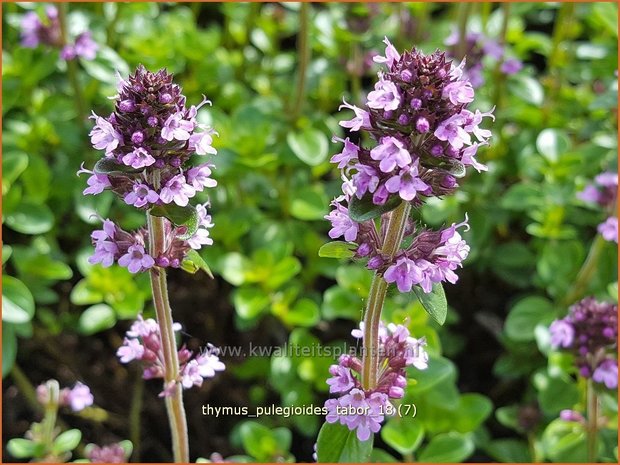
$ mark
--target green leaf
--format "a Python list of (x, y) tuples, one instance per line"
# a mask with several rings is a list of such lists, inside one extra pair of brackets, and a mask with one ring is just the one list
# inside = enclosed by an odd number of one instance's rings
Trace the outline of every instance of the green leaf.
[(309, 187), (305, 187), (293, 193), (290, 206), (290, 212), (292, 216), (298, 219), (307, 221), (316, 220), (321, 220), (327, 213), (328, 200), (322, 189), (320, 189)]
[(320, 257), (329, 258), (349, 258), (354, 257), (355, 253), (352, 249), (357, 248), (356, 244), (342, 241), (333, 241), (327, 243), (320, 247), (318, 254)]
[(490, 400), (486, 397), (480, 394), (472, 393), (467, 393), (460, 396), (458, 409), (456, 410), (454, 429), (462, 433), (474, 431), (487, 419), (493, 410), (493, 406)]
[(61, 433), (54, 441), (52, 448), (53, 453), (60, 454), (71, 451), (79, 445), (82, 435), (79, 429), (71, 429)]
[(515, 74), (517, 75), (512, 76), (508, 83), (509, 92), (519, 99), (523, 101), (537, 106), (542, 104), (544, 100), (544, 92), (540, 83), (535, 79), (522, 73)]
[(289, 132), (287, 135), (287, 142), (290, 148), (299, 159), (308, 165), (312, 166), (316, 166), (324, 162), (328, 155), (328, 142), (324, 133), (311, 127), (295, 132)]
[(93, 171), (98, 174), (110, 175), (119, 175), (134, 174), (142, 172), (145, 169), (138, 169), (119, 163), (114, 159), (106, 157), (98, 160), (94, 166)]
[(21, 174), (28, 166), (28, 155), (25, 153), (17, 151), (8, 151), (2, 154), (2, 189), (3, 195), (9, 190), (11, 185)]
[(186, 255), (183, 261), (181, 266), (183, 270), (192, 274), (196, 273), (199, 270), (203, 270), (211, 279), (215, 279), (210, 268), (206, 262), (199, 253), (195, 250), (191, 249)]
[(533, 379), (533, 383), (538, 391), (538, 401), (541, 408), (547, 415), (558, 415), (561, 410), (572, 407), (579, 402), (579, 390), (576, 384), (571, 380), (567, 380), (560, 378), (550, 376), (545, 373), (539, 372), (534, 375)]
[(444, 463), (453, 462), (461, 462), (470, 456), (474, 450), (474, 442), (468, 437), (458, 433), (451, 432), (438, 435), (431, 439), (430, 443), (423, 449), (418, 457), (418, 462)]
[(312, 327), (320, 320), (320, 310), (318, 305), (312, 299), (302, 298), (291, 308), (286, 312), (281, 315), (279, 315), (283, 322), (291, 326), (295, 326)]
[(82, 334), (89, 335), (111, 328), (116, 324), (116, 316), (114, 310), (109, 306), (105, 304), (98, 304), (90, 307), (81, 314), (78, 323), (78, 329)]
[(420, 422), (414, 418), (408, 417), (400, 418), (396, 417), (389, 420), (385, 426), (381, 430), (381, 437), (389, 446), (393, 448), (401, 454), (412, 454), (420, 445), (424, 436), (424, 429)]
[(424, 370), (417, 370), (413, 371), (413, 368), (407, 368), (410, 373), (410, 378), (416, 381), (407, 388), (414, 394), (419, 396), (422, 392), (426, 392), (435, 387), (439, 384), (456, 375), (456, 370), (453, 363), (446, 358), (433, 356), (429, 356), (428, 368)]
[(571, 144), (570, 140), (563, 130), (556, 129), (545, 129), (537, 136), (536, 145), (538, 150), (549, 162), (553, 163), (557, 162), (562, 155), (567, 152)]
[(549, 424), (542, 435), (542, 447), (546, 457), (555, 462), (573, 463), (588, 462), (587, 456), (586, 435), (583, 425), (576, 422), (567, 422), (560, 419), (556, 419)]
[(321, 428), (317, 440), (317, 461), (320, 463), (361, 463), (368, 462), (372, 449), (374, 434), (367, 441), (361, 441), (357, 438), (356, 431), (351, 431), (345, 426), (338, 423), (329, 423), (325, 422)]
[(285, 428), (279, 428), (271, 429), (259, 423), (252, 421), (247, 421), (240, 426), (239, 432), (243, 446), (246, 452), (258, 461), (272, 461), (278, 456), (284, 455), (290, 447), (291, 439), (291, 434), (289, 430)]
[(166, 204), (155, 206), (148, 211), (152, 216), (161, 217), (165, 217), (178, 227), (184, 227), (188, 229), (182, 234), (177, 236), (178, 238), (184, 240), (189, 238), (195, 234), (199, 226), (199, 218), (196, 209), (191, 205), (181, 207), (175, 204)]
[(532, 461), (527, 443), (523, 441), (515, 439), (498, 439), (492, 441), (485, 446), (485, 450), (491, 457), (500, 462), (507, 463), (530, 463)]
[(2, 244), (2, 265), (3, 265), (8, 261), (12, 254), (13, 250), (13, 249), (10, 245)]
[(355, 293), (337, 286), (333, 286), (325, 291), (322, 308), (323, 317), (328, 320), (332, 320), (338, 318), (344, 318), (354, 320), (359, 320), (362, 316), (362, 302), (360, 297)]
[(6, 447), (9, 454), (14, 457), (20, 459), (34, 457), (38, 449), (37, 444), (33, 441), (27, 439), (21, 438), (16, 438), (9, 440)]
[(251, 319), (255, 318), (265, 311), (270, 302), (270, 298), (260, 289), (252, 287), (241, 287), (243, 288), (236, 289), (233, 294), (233, 301), (237, 314), (244, 319)]
[(37, 204), (25, 201), (16, 207), (15, 211), (10, 212), (5, 219), (7, 225), (17, 232), (24, 234), (36, 235), (45, 233), (52, 229), (54, 222), (54, 215), (47, 205), (43, 204)]
[(6, 323), (3, 323), (2, 328), (2, 377), (4, 378), (11, 371), (15, 361), (17, 353), (17, 339), (15, 333), (14, 325)]
[(89, 76), (111, 86), (116, 87), (118, 83), (117, 71), (122, 76), (128, 75), (130, 71), (127, 63), (112, 48), (100, 44), (96, 56), (93, 60), (89, 60), (80, 58), (80, 64)]
[(441, 283), (434, 283), (430, 293), (426, 293), (418, 286), (414, 286), (413, 290), (421, 304), (431, 317), (441, 325), (445, 323), (448, 308), (447, 304), (447, 300)]
[(518, 301), (511, 309), (506, 320), (504, 328), (507, 336), (511, 339), (517, 341), (531, 341), (535, 339), (535, 329), (538, 324), (548, 325), (554, 320), (556, 313), (551, 302), (546, 298), (538, 296), (528, 296)]
[(2, 318), (3, 322), (13, 323), (18, 324), (30, 321), (34, 315), (35, 309), (35, 305), (33, 297), (26, 285), (16, 278), (7, 275), (3, 275), (2, 292)]
[(385, 213), (393, 210), (401, 204), (402, 200), (398, 195), (392, 195), (384, 205), (375, 205), (372, 200), (372, 194), (366, 193), (360, 200), (355, 196), (353, 196), (349, 204), (348, 209), (350, 218), (355, 221), (361, 223), (378, 217)]

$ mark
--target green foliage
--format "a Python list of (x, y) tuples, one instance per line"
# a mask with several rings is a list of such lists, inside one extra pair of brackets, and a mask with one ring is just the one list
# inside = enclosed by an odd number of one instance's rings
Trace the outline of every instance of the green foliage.
[(345, 426), (338, 423), (327, 423), (326, 421), (320, 431), (317, 440), (317, 458), (319, 463), (350, 463), (354, 462), (361, 463), (368, 461), (372, 450), (373, 441), (373, 437), (365, 441), (360, 441), (355, 432), (350, 430)]

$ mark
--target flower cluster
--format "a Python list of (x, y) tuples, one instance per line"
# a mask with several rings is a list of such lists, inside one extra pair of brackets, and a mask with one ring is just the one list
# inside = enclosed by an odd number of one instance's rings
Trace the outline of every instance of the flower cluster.
[[(164, 378), (165, 369), (161, 335), (159, 326), (154, 319), (144, 319), (139, 316), (127, 332), (122, 346), (117, 350), (117, 355), (122, 363), (128, 363), (133, 360), (142, 361), (144, 368), (143, 379)], [(215, 347), (208, 345), (208, 350), (195, 355), (183, 345), (178, 351), (178, 355), (180, 367), (178, 377), (165, 386), (164, 391), (159, 395), (164, 396), (171, 395), (179, 384), (186, 389), (196, 386), (201, 386), (205, 378), (213, 377), (217, 371), (225, 370), (225, 365), (219, 360), (218, 351)], [(177, 323), (173, 323), (173, 329), (178, 332), (182, 327)]]
[(554, 321), (550, 326), (551, 346), (555, 349), (565, 349), (570, 351), (576, 356), (576, 364), (580, 375), (586, 378), (592, 378), (595, 382), (603, 384), (610, 389), (616, 389), (618, 382), (618, 368), (616, 358), (612, 355), (616, 353), (618, 328), (618, 305), (597, 301), (591, 297), (587, 297), (570, 308), (569, 313), (565, 318)]
[(21, 45), (28, 48), (34, 48), (42, 44), (61, 49), (60, 56), (67, 61), (72, 60), (78, 57), (88, 60), (93, 60), (99, 47), (97, 43), (93, 40), (90, 31), (83, 32), (76, 36), (74, 43), (66, 43), (61, 30), (60, 21), (57, 8), (51, 4), (45, 7), (45, 16), (42, 20), (37, 13), (33, 11), (26, 13), (23, 17), (21, 23)]
[(208, 102), (205, 98), (200, 105), (187, 108), (180, 87), (172, 82), (172, 75), (163, 70), (153, 74), (140, 65), (133, 76), (119, 82), (115, 111), (106, 118), (93, 114), (95, 125), (90, 134), (93, 147), (106, 152), (93, 171), (82, 168), (78, 173), (90, 174), (84, 194), (98, 194), (105, 190), (111, 190), (127, 204), (163, 217), (170, 210), (180, 212), (182, 217), (194, 217), (192, 230), (185, 224), (176, 225), (165, 219), (167, 241), (161, 253), (155, 257), (149, 256), (149, 239), (146, 231), (126, 232), (109, 220), (104, 221), (103, 229), (92, 234), (95, 253), (90, 262), (110, 266), (116, 261), (133, 273), (145, 270), (155, 265), (162, 267), (178, 267), (189, 250), (213, 244), (208, 231), (213, 225), (207, 211), (208, 203), (195, 206), (189, 205), (190, 199), (206, 188), (215, 187), (216, 181), (211, 178), (213, 165), (207, 162), (196, 164), (194, 155), (216, 154), (212, 146), (214, 130), (197, 123), (196, 117), (199, 108)]
[[(380, 370), (376, 387), (369, 390), (363, 389), (360, 380), (362, 363), (358, 358), (344, 354), (339, 359), (339, 363), (331, 366), (329, 371), (332, 377), (327, 380), (331, 393), (337, 393), (339, 397), (326, 400), (325, 407), (328, 411), (326, 419), (329, 423), (339, 422), (348, 427), (351, 431), (355, 430), (359, 441), (367, 440), (371, 434), (379, 431), (382, 422), (391, 409), (390, 399), (401, 399), (404, 395), (404, 389), (407, 383), (405, 367), (412, 366), (422, 370), (428, 367), (428, 355), (424, 349), (425, 343), (424, 339), (411, 338), (406, 326), (390, 324), (386, 327), (382, 324), (379, 331), (380, 351)], [(363, 338), (363, 322), (359, 328), (352, 331), (352, 335), (357, 338)]]
[(126, 463), (128, 458), (126, 452), (121, 445), (117, 443), (114, 443), (106, 446), (98, 446), (91, 443), (85, 450), (88, 460), (92, 463)]
[[(614, 211), (618, 188), (618, 174), (613, 172), (604, 172), (595, 177), (594, 184), (587, 185), (584, 190), (578, 193), (578, 197), (585, 202), (596, 204), (601, 207), (609, 211)], [(612, 213), (603, 223), (599, 224), (597, 229), (604, 239), (611, 242), (612, 241), (618, 243), (618, 218)]]
[[(61, 407), (65, 406), (70, 407), (73, 412), (78, 412), (92, 405), (94, 401), (94, 398), (89, 387), (80, 382), (77, 382), (72, 389), (64, 388), (59, 392), (58, 402), (58, 406)], [(47, 382), (38, 386), (36, 390), (37, 400), (43, 405), (47, 405), (51, 400)]]
[[(470, 32), (465, 35), (465, 46), (463, 51), (467, 57), (467, 64), (464, 70), (464, 75), (468, 78), (471, 83), (472, 87), (477, 88), (483, 85), (485, 81), (482, 73), (483, 69), (483, 62), (485, 57), (489, 57), (491, 61), (499, 62), (501, 59), (500, 72), (506, 75), (511, 75), (520, 71), (523, 67), (523, 63), (519, 60), (515, 58), (505, 58), (505, 47), (494, 40), (481, 33), (475, 32)], [(443, 43), (452, 48), (452, 52), (454, 53), (460, 41), (458, 30), (454, 30), (451, 34)]]
[(348, 214), (351, 202), (366, 200), (379, 207), (396, 200), (409, 202), (414, 206), (420, 206), (425, 198), (449, 195), (458, 187), (457, 178), (464, 174), (466, 166), (472, 166), (479, 171), (488, 169), (474, 158), (479, 147), (488, 143), (491, 132), (480, 127), (484, 118), (494, 118), (491, 112), (470, 111), (466, 107), (474, 100), (474, 91), (470, 82), (463, 75), (464, 61), (458, 67), (446, 60), (446, 54), (438, 51), (428, 56), (414, 49), (400, 55), (386, 37), (386, 56), (376, 56), (374, 60), (387, 66), (387, 72), (380, 72), (374, 90), (368, 94), (367, 110), (345, 103), (342, 107), (354, 110), (355, 118), (339, 123), (351, 131), (365, 131), (374, 142), (374, 148), (366, 148), (347, 139), (333, 138), (344, 143), (343, 151), (330, 159), (342, 170), (343, 194), (332, 202), (333, 210), (326, 217), (333, 225), (328, 235), (333, 239), (343, 236), (346, 241), (356, 243), (355, 256), (368, 258), (368, 268), (382, 273), (387, 281), (396, 283), (400, 291), (407, 292), (415, 285), (420, 285), (425, 292), (431, 292), (432, 284), (446, 280), (454, 284), (458, 278), (454, 272), (468, 255), (469, 248), (456, 230), (461, 226), (468, 227), (466, 220), (437, 232), (415, 227), (411, 221), (405, 235), (414, 237), (410, 246), (390, 258), (381, 253), (384, 239), (373, 221), (357, 222)]

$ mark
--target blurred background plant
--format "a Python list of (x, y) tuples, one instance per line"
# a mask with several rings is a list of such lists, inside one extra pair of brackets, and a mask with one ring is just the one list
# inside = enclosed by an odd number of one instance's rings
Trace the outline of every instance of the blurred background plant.
[[(562, 409), (585, 411), (586, 388), (563, 353), (550, 349), (549, 323), (566, 315), (570, 306), (589, 294), (602, 301), (617, 302), (617, 246), (596, 232), (610, 214), (578, 194), (602, 172), (617, 172), (617, 7), (614, 3), (400, 4), (193, 3), (59, 4), (58, 20), (70, 38), (89, 30), (98, 47), (95, 57), (60, 58), (62, 50), (42, 43), (31, 49), (19, 44), (23, 18), (32, 11), (44, 22), (46, 4), (5, 4), (3, 10), (3, 405), (3, 442), (25, 435), (38, 409), (33, 387), (52, 377), (67, 385), (79, 380), (90, 386), (99, 406), (87, 415), (65, 417), (66, 422), (98, 445), (129, 438), (134, 446), (132, 460), (168, 461), (166, 421), (156, 399), (157, 387), (142, 383), (140, 370), (120, 365), (114, 355), (130, 322), (141, 312), (153, 317), (148, 281), (116, 266), (106, 269), (88, 264), (89, 234), (97, 216), (113, 216), (125, 230), (141, 226), (143, 216), (113, 200), (110, 194), (82, 197), (83, 183), (75, 174), (84, 158), (92, 164), (99, 156), (89, 145), (86, 107), (105, 114), (116, 91), (116, 70), (125, 75), (140, 62), (153, 71), (163, 67), (174, 73), (192, 103), (206, 93), (215, 105), (199, 112), (202, 122), (218, 128), (218, 189), (211, 197), (215, 245), (202, 253), (217, 279), (170, 272), (170, 294), (190, 348), (196, 349), (207, 339), (219, 346), (343, 346), (351, 343), (350, 331), (360, 318), (371, 275), (364, 267), (318, 257), (317, 251), (327, 239), (328, 201), (340, 191), (341, 181), (330, 167), (331, 135), (344, 136), (335, 116), (342, 94), (361, 102), (378, 68), (371, 61), (385, 35), (401, 50), (415, 45), (426, 52), (449, 46), (454, 58), (470, 52), (469, 67), (487, 82), (476, 91), (478, 108), (496, 106), (493, 143), (477, 157), (490, 168), (483, 177), (473, 173), (456, 196), (424, 205), (420, 215), (433, 228), (461, 220), (467, 211), (472, 229), (463, 235), (472, 247), (457, 285), (446, 288), (451, 311), (445, 327), (436, 326), (417, 303), (395, 295), (386, 304), (386, 321), (407, 322), (412, 334), (428, 338), (429, 370), (415, 374), (417, 383), (408, 387), (405, 402), (417, 404), (416, 419), (391, 418), (375, 442), (374, 461), (586, 461), (587, 448), (584, 427), (558, 418)], [(328, 396), (325, 381), (332, 358), (279, 354), (268, 357), (228, 356), (226, 374), (186, 397), (191, 445), (196, 455), (216, 460), (212, 452), (250, 461), (311, 460), (321, 416), (265, 416), (253, 422), (240, 416), (203, 417), (202, 403), (220, 406), (321, 405)], [(617, 394), (609, 389), (599, 393), (602, 418), (597, 460), (617, 461)]]

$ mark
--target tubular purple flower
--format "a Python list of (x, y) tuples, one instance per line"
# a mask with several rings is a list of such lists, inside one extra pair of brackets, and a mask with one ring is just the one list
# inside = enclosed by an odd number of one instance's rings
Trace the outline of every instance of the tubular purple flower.
[(385, 111), (396, 110), (400, 106), (401, 100), (398, 89), (394, 83), (390, 81), (385, 81), (381, 79), (375, 85), (375, 90), (370, 92), (368, 95), (368, 100), (367, 104), (369, 108), (387, 110)]
[(91, 118), (96, 121), (96, 125), (90, 133), (92, 143), (94, 148), (98, 150), (104, 150), (105, 148), (106, 155), (110, 155), (118, 146), (123, 144), (123, 139), (121, 135), (112, 125), (112, 124), (105, 119), (97, 115), (93, 111)]
[(161, 202), (168, 204), (173, 202), (180, 206), (186, 206), (189, 202), (189, 198), (193, 197), (196, 193), (196, 189), (187, 183), (185, 177), (181, 174), (174, 176), (168, 180), (162, 189), (160, 195)]
[(138, 273), (153, 267), (155, 263), (153, 258), (148, 254), (145, 251), (144, 247), (139, 244), (134, 244), (128, 248), (127, 253), (121, 256), (118, 260), (118, 264), (127, 268), (132, 273)]

